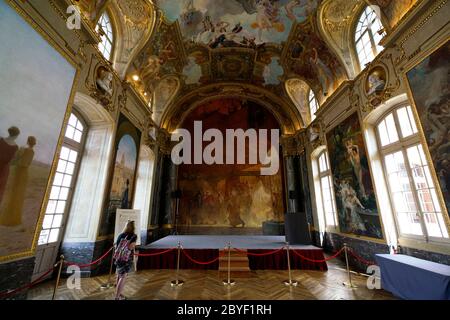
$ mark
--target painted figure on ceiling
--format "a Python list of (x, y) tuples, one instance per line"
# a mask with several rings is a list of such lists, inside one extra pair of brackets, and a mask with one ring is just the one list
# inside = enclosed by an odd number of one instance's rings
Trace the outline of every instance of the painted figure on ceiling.
[(311, 65), (315, 71), (318, 78), (322, 86), (323, 94), (323, 95), (327, 97), (329, 88), (332, 88), (334, 80), (334, 78), (332, 72), (328, 66), (320, 59), (316, 48), (311, 49), (311, 55), (309, 59)]

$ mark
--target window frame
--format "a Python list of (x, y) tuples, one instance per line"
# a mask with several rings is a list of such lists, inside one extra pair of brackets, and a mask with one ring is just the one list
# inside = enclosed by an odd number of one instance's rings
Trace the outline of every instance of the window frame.
[[(430, 236), (426, 226), (424, 215), (422, 211), (421, 205), (418, 193), (415, 186), (414, 176), (407, 153), (407, 149), (417, 146), (422, 146), (425, 154), (425, 147), (420, 135), (420, 129), (414, 114), (413, 105), (407, 102), (405, 102), (394, 106), (381, 115), (374, 125), (376, 137), (376, 141), (380, 156), (383, 172), (383, 176), (385, 180), (389, 196), (389, 200), (392, 210), (395, 226), (399, 239), (403, 239), (415, 240), (424, 243), (450, 243), (450, 232), (446, 222), (442, 208), (442, 204), (439, 198), (439, 194), (438, 190), (440, 186), (431, 173), (431, 177), (434, 187), (444, 223), (444, 227), (449, 235), (449, 238)], [(420, 220), (420, 224), (423, 235), (418, 235), (402, 232), (399, 220), (387, 171), (386, 161), (385, 157), (396, 152), (402, 153), (409, 182), (417, 211)], [(395, 127), (398, 135), (398, 141), (382, 146), (380, 133), (377, 127), (391, 114), (393, 115)], [(410, 107), (412, 116), (410, 120), (415, 122), (417, 132), (405, 137), (403, 135), (397, 110), (406, 107)], [(426, 156), (427, 165), (430, 171), (433, 169), (428, 158)]]
[[(77, 152), (78, 154), (76, 161), (74, 164), (74, 169), (71, 182), (68, 188), (68, 194), (65, 207), (62, 214), (62, 219), (57, 240), (53, 242), (49, 242), (49, 236), (47, 239), (46, 243), (40, 244), (38, 239), (38, 246), (42, 248), (54, 245), (56, 243), (60, 242), (65, 232), (67, 222), (70, 212), (75, 189), (77, 182), (82, 160), (83, 154), (85, 147), (89, 130), (87, 123), (79, 112), (72, 107), (71, 115), (72, 113), (82, 125), (83, 129), (80, 143), (65, 136), (69, 124), (68, 120), (63, 132), (63, 141), (59, 150), (58, 157), (58, 164), (60, 159), (60, 153), (63, 147), (66, 147)], [(39, 236), (43, 230), (51, 230), (57, 228), (43, 228), (43, 222), (42, 220)], [(50, 188), (53, 188), (55, 177), (57, 172), (55, 170), (55, 175), (52, 179)], [(47, 204), (45, 211), (47, 211), (48, 203)], [(53, 216), (60, 214), (53, 213)], [(46, 214), (48, 213), (44, 213), (44, 219)]]
[[(316, 114), (320, 108), (320, 104), (314, 91), (310, 88), (309, 87), (308, 96), (308, 105), (310, 114), (311, 122), (313, 122), (316, 118), (315, 112)], [(317, 107), (315, 111), (313, 113), (312, 106), (312, 102), (315, 101)], [(313, 97), (313, 99), (310, 98)]]
[[(104, 53), (105, 49), (102, 51), (99, 46), (105, 42), (102, 41), (96, 46), (104, 58), (109, 61), (112, 61), (115, 49), (114, 43), (115, 45), (116, 34), (114, 26), (112, 21), (111, 16), (107, 11), (104, 11), (96, 22), (95, 26), (95, 30), (98, 34), (99, 32), (96, 28), (101, 28), (107, 42), (111, 45), (111, 49), (109, 53), (109, 58), (106, 57)], [(110, 31), (112, 36), (111, 40), (108, 36), (108, 32), (106, 32), (110, 30), (104, 30), (103, 26), (101, 26), (101, 20), (106, 16), (109, 23), (109, 25), (111, 29)], [(102, 40), (101, 35), (100, 38)]]
[[(337, 210), (335, 193), (334, 188), (334, 182), (329, 159), (328, 150), (324, 149), (317, 155), (316, 160), (318, 171), (318, 176), (317, 174), (321, 195), (321, 199), (320, 204), (322, 207), (323, 216), (325, 223), (325, 228), (332, 228), (337, 229), (339, 225), (337, 217)], [(328, 223), (327, 213), (325, 208), (324, 186), (323, 188), (322, 179), (324, 178), (329, 178), (330, 184), (330, 191), (333, 213), (333, 224)], [(321, 172), (321, 167), (320, 160), (323, 155), (325, 156), (326, 166), (327, 164), (327, 170)]]
[[(364, 70), (368, 64), (369, 64), (385, 49), (378, 51), (377, 47), (379, 46), (375, 41), (375, 37), (372, 28), (366, 25), (365, 29), (361, 29), (361, 33), (358, 38), (356, 34), (359, 30), (359, 26), (363, 23), (366, 17), (366, 10), (369, 9), (374, 12), (376, 17), (374, 21), (378, 20), (382, 28), (381, 30), (385, 29), (385, 27), (380, 16), (378, 16), (377, 12), (369, 6), (365, 6), (360, 13), (356, 22), (354, 26), (353, 33), (353, 39), (352, 39), (355, 56), (359, 66), (360, 71)], [(367, 32), (369, 37), (372, 52), (373, 56), (374, 56), (372, 60), (368, 62), (363, 65), (360, 56), (358, 52), (358, 43), (362, 41), (363, 37)], [(384, 31), (382, 37), (386, 36), (386, 31)]]

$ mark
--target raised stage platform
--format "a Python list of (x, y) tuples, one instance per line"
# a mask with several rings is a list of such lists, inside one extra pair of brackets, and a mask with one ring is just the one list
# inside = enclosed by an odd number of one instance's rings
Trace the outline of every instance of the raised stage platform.
[[(179, 241), (185, 252), (181, 254), (180, 265), (180, 269), (219, 269), (219, 255), (227, 252), (226, 247), (230, 241), (231, 247), (239, 250), (233, 250), (233, 255), (247, 256), (249, 261), (249, 266), (251, 270), (261, 270), (265, 269), (280, 270), (287, 270), (287, 257), (286, 250), (276, 251), (286, 245), (284, 236), (251, 236), (201, 235), (181, 235), (177, 236), (168, 236), (148, 245), (139, 247), (139, 254), (157, 254), (165, 251), (162, 255), (146, 256), (139, 257), (137, 266), (138, 270), (147, 269), (172, 269), (176, 268), (177, 250), (173, 250), (169, 252), (165, 252), (169, 249), (176, 248)], [(292, 269), (317, 270), (327, 271), (327, 265), (325, 261), (320, 261), (324, 259), (323, 249), (310, 245), (290, 245), (290, 260)], [(204, 262), (214, 261), (214, 259), (218, 259), (214, 263), (208, 264), (201, 264), (191, 261)]]

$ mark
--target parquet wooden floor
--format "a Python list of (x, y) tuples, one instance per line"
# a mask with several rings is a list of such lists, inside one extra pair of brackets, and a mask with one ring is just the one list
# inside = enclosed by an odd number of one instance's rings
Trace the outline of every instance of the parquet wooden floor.
[[(330, 270), (326, 272), (318, 271), (292, 270), (292, 277), (299, 282), (297, 287), (287, 287), (282, 282), (288, 278), (288, 272), (271, 270), (253, 271), (235, 274), (236, 285), (232, 287), (226, 287), (221, 283), (227, 273), (211, 270), (180, 270), (180, 279), (186, 281), (184, 285), (177, 288), (171, 287), (170, 281), (175, 279), (175, 270), (143, 270), (129, 275), (124, 293), (130, 300), (270, 300), (368, 300), (395, 299), (391, 294), (382, 290), (369, 290), (366, 285), (367, 278), (361, 275), (352, 274), (353, 283), (359, 287), (353, 290), (346, 287), (341, 283), (347, 280), (347, 274), (340, 263), (329, 263)], [(107, 289), (100, 288), (107, 280), (107, 276), (87, 278), (81, 279), (81, 289), (75, 289), (71, 290), (67, 288), (66, 279), (62, 280), (57, 292), (56, 299), (61, 300), (109, 300), (114, 298), (114, 287)], [(39, 285), (29, 291), (28, 298), (35, 300), (44, 300), (51, 299), (54, 281), (50, 281)]]

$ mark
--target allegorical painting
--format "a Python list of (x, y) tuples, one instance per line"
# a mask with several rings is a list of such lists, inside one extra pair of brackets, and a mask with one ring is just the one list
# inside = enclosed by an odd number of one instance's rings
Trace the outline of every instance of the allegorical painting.
[(112, 175), (109, 195), (101, 222), (99, 236), (107, 236), (113, 234), (116, 220), (116, 209), (132, 209), (133, 205), (132, 203), (134, 191), (136, 170), (138, 158), (138, 150), (140, 143), (140, 132), (121, 114), (118, 128), (115, 146), (114, 166)]
[[(195, 165), (181, 164), (178, 171), (178, 186), (182, 193), (179, 211), (179, 223), (188, 233), (190, 227), (205, 227), (201, 230), (205, 233), (215, 233), (214, 228), (242, 228), (242, 234), (252, 234), (257, 229), (261, 230), (263, 222), (270, 221), (283, 221), (285, 212), (283, 196), (282, 169), (281, 166), (276, 175), (262, 176), (260, 171), (261, 165), (246, 164), (222, 165)], [(244, 103), (236, 99), (220, 99), (200, 106), (190, 114), (181, 127), (193, 132), (194, 121), (202, 121), (203, 132), (212, 127), (218, 129), (225, 135), (225, 129), (241, 129), (246, 130), (250, 128), (257, 129), (279, 129), (279, 125), (273, 116), (264, 108), (251, 102)], [(268, 139), (268, 148), (270, 148), (270, 133)]]
[(450, 109), (450, 65), (448, 60), (450, 52), (450, 43), (448, 42), (407, 73), (407, 77), (411, 92), (424, 133), (438, 178), (448, 212), (450, 213), (450, 195), (449, 191), (450, 183), (450, 141), (449, 137)]
[(213, 48), (238, 45), (250, 47), (264, 43), (280, 43), (287, 40), (292, 27), (297, 22), (303, 22), (314, 12), (318, 4), (318, 0), (182, 0), (178, 1), (168, 0), (155, 0), (156, 4), (165, 14), (170, 21), (178, 20), (184, 37), (188, 40), (198, 43), (206, 44)]
[(339, 228), (342, 233), (348, 233), (362, 236), (383, 239), (382, 228), (370, 171), (358, 114), (355, 113), (349, 117), (327, 134), (327, 140), (330, 163), (333, 176), (333, 180), (337, 209)]
[[(45, 196), (53, 162), (69, 101), (76, 70), (56, 50), (4, 1), (0, 1), (0, 125), (0, 261), (14, 255), (31, 253), (35, 245), (35, 235), (40, 227), (38, 223)], [(10, 36), (10, 30), (14, 30), (15, 37)]]

